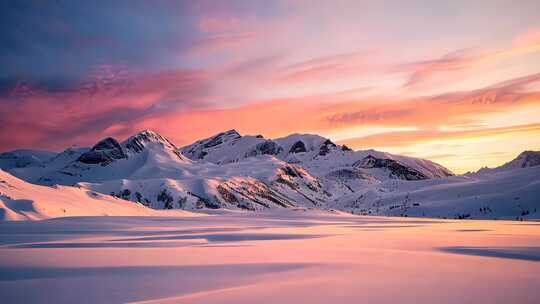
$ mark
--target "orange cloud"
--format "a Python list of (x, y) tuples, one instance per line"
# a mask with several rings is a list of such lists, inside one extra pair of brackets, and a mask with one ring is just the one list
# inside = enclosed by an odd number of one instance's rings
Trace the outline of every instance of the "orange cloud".
[(420, 97), (406, 100), (390, 101), (383, 99), (375, 100), (352, 101), (338, 104), (328, 111), (325, 117), (327, 127), (334, 128), (347, 128), (354, 125), (359, 126), (387, 126), (402, 127), (411, 126), (432, 129), (442, 125), (470, 125), (478, 122), (482, 115), (516, 109), (527, 105), (540, 103), (540, 92), (521, 90), (527, 85), (540, 82), (540, 73), (497, 84), (483, 89), (465, 92), (457, 92), (428, 97)]
[(513, 41), (513, 45), (519, 46), (536, 45), (540, 43), (540, 29), (533, 29), (535, 30), (530, 30), (515, 37)]
[[(438, 127), (446, 125), (449, 131), (462, 129), (471, 130), (486, 128), (482, 121), (482, 116), (492, 113), (501, 113), (540, 103), (540, 92), (521, 92), (522, 86), (540, 81), (540, 74), (536, 74), (475, 91), (450, 93), (436, 96), (396, 101), (365, 99), (347, 99), (350, 94), (346, 92), (335, 96), (323, 95), (295, 98), (288, 98), (259, 102), (235, 108), (194, 110), (182, 113), (174, 113), (146, 118), (137, 125), (138, 128), (157, 128), (180, 144), (187, 144), (199, 138), (211, 135), (229, 128), (235, 128), (243, 133), (252, 134), (260, 133), (270, 137), (282, 136), (292, 132), (311, 132), (331, 135), (357, 127), (367, 128), (372, 127), (414, 127), (419, 132), (403, 133), (395, 133), (401, 135), (411, 134), (430, 141), (442, 133)], [(358, 141), (369, 140), (367, 139), (354, 139)]]
[(367, 136), (339, 141), (340, 144), (345, 144), (350, 147), (357, 149), (363, 149), (371, 147), (408, 147), (412, 145), (426, 143), (453, 140), (471, 139), (497, 135), (522, 134), (527, 133), (540, 134), (540, 123), (535, 124), (519, 125), (496, 128), (487, 128), (476, 130), (446, 131), (434, 130), (427, 130), (409, 131), (381, 133)]

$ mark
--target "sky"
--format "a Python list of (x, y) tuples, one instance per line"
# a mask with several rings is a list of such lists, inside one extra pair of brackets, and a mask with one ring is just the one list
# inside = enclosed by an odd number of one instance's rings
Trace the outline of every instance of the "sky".
[(123, 139), (143, 129), (153, 129), (180, 146), (234, 127), (242, 134), (260, 134), (272, 139), (294, 133), (316, 133), (356, 149), (375, 149), (433, 160), (459, 173), (504, 163), (524, 150), (540, 150), (540, 4), (539, 0), (503, 1), (316, 1), (283, 0), (275, 1), (0, 1), (0, 152), (24, 147), (60, 151), (72, 145), (89, 146), (107, 136)]

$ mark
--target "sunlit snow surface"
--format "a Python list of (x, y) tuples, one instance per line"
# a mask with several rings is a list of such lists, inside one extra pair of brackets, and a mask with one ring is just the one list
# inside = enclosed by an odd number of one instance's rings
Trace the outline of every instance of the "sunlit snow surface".
[(0, 222), (0, 298), (2, 303), (300, 303), (540, 303), (540, 222), (470, 221), (369, 217), (311, 210), (274, 210), (254, 213), (217, 211), (208, 216), (194, 214), (180, 217), (85, 217), (59, 218), (42, 221)]

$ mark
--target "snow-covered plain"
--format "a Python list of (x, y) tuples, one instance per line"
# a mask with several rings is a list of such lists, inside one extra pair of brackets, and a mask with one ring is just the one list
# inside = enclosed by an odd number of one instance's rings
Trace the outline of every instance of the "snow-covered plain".
[(219, 210), (179, 217), (70, 217), (38, 221), (0, 221), (0, 297), (3, 303), (359, 303), (540, 303), (540, 222), (530, 222), (416, 219), (355, 216), (339, 212), (297, 209), (274, 209), (256, 212)]

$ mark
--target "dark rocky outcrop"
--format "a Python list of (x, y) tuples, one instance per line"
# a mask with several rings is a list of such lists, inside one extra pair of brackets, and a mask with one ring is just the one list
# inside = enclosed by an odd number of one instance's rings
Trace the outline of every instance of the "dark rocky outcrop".
[(116, 160), (121, 159), (125, 159), (128, 157), (116, 139), (109, 137), (104, 139), (99, 142), (89, 151), (81, 155), (77, 160), (78, 161), (87, 164), (99, 164), (104, 166)]
[(291, 177), (298, 177), (303, 178), (304, 174), (295, 166), (291, 165), (289, 165), (281, 168), (280, 168), (283, 173)]
[(166, 190), (168, 189), (164, 189), (158, 194), (157, 199), (158, 202), (163, 202), (164, 204), (163, 210), (164, 209), (172, 209), (174, 208), (173, 203), (174, 199), (171, 194)]
[(354, 163), (352, 167), (367, 168), (365, 169), (374, 168), (381, 168), (386, 169), (390, 171), (389, 177), (401, 179), (406, 180), (421, 180), (428, 179), (428, 177), (422, 173), (412, 168), (406, 166), (393, 159), (389, 159), (377, 158), (371, 155), (369, 155), (364, 158)]
[(275, 142), (271, 140), (267, 140), (265, 141), (257, 144), (253, 150), (248, 153), (246, 153), (246, 157), (249, 157), (259, 155), (277, 155), (283, 151), (283, 148)]
[(307, 150), (305, 144), (301, 141), (296, 141), (291, 147), (289, 151), (289, 153), (296, 153), (307, 152)]
[(239, 203), (238, 202), (238, 200), (234, 194), (222, 185), (218, 185), (216, 189), (225, 202), (235, 204)]
[(337, 147), (338, 146), (331, 141), (332, 140), (327, 139), (321, 146), (319, 152), (319, 156), (323, 156), (329, 153), (333, 148)]

